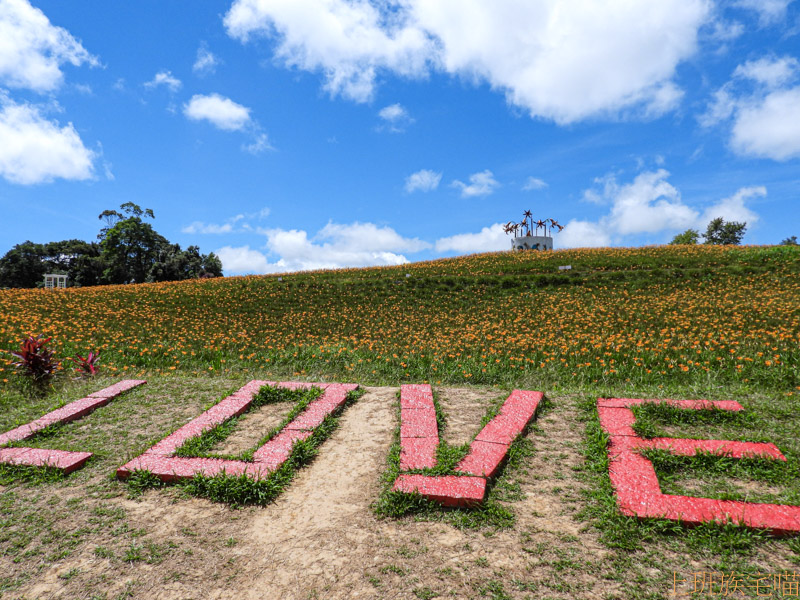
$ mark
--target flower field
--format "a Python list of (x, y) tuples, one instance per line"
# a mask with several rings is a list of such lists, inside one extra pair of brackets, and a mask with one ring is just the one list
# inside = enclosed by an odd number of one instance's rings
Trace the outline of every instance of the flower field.
[[(537, 253), (495, 253), (393, 267), (61, 290), (0, 290), (0, 348), (11, 351), (27, 333), (50, 335), (60, 357), (100, 350), (102, 370), (116, 374), (262, 372), (283, 376), (394, 384), (401, 381), (514, 385), (627, 384), (658, 387), (663, 385), (710, 386), (736, 384), (797, 394), (800, 386), (800, 250), (790, 247), (665, 246), (630, 249), (586, 249)], [(0, 361), (0, 386), (14, 383), (7, 354)]]

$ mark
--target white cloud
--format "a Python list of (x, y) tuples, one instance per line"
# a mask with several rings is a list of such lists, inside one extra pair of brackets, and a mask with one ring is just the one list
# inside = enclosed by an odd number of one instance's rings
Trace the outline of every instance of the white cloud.
[(202, 95), (193, 95), (188, 104), (184, 104), (184, 114), (191, 120), (207, 120), (220, 129), (232, 131), (244, 129), (250, 122), (250, 109), (218, 94)]
[(324, 71), (326, 78), (325, 88), (333, 95), (341, 95), (360, 102), (368, 101), (373, 97), (375, 78), (379, 69), (390, 69), (402, 75), (421, 75), (431, 52), (432, 41), (421, 30), (400, 21), (406, 20), (401, 10), (391, 16), (366, 1), (334, 0), (279, 0), (268, 2), (257, 0), (236, 0), (224, 20), (229, 35), (246, 42), (253, 34), (280, 37), (275, 56), (289, 66), (311, 71)]
[(584, 220), (571, 220), (555, 238), (558, 247), (601, 247), (623, 242), (626, 236), (678, 232), (691, 228), (703, 231), (711, 219), (722, 216), (726, 221), (744, 221), (751, 225), (759, 220), (759, 215), (746, 206), (747, 201), (766, 195), (766, 188), (759, 186), (741, 188), (731, 196), (720, 200), (702, 210), (685, 204), (678, 189), (667, 181), (669, 174), (665, 169), (641, 173), (630, 183), (620, 185), (613, 174), (594, 180), (603, 188), (588, 195), (596, 202), (611, 206), (609, 211), (595, 222)]
[(711, 18), (711, 0), (629, 0), (625, 2), (506, 0), (497, 4), (476, 0), (390, 0), (235, 0), (224, 21), (229, 35), (243, 41), (257, 35), (275, 39), (275, 58), (288, 66), (324, 74), (326, 90), (362, 102), (372, 99), (380, 72), (420, 78), (435, 70), (487, 84), (506, 95), (507, 101), (530, 112), (532, 117), (543, 117), (563, 124), (627, 110), (651, 117), (673, 109), (683, 94), (672, 81), (677, 66), (696, 51), (698, 29)]
[(404, 131), (405, 127), (413, 123), (414, 119), (409, 114), (407, 110), (400, 104), (396, 103), (385, 107), (379, 111), (378, 115), (385, 123), (385, 127), (390, 131), (396, 133)]
[(195, 221), (190, 224), (182, 228), (180, 232), (191, 234), (197, 233), (206, 234), (218, 234), (229, 233), (233, 231), (233, 224), (229, 222), (221, 225), (217, 224), (207, 224), (200, 221)]
[(462, 253), (475, 253), (507, 250), (511, 249), (510, 238), (503, 230), (503, 224), (497, 223), (489, 227), (483, 227), (479, 233), (464, 233), (442, 238), (436, 241), (435, 248), (437, 252), (447, 252), (452, 251)]
[(224, 224), (205, 223), (201, 221), (194, 221), (180, 230), (184, 233), (217, 234), (233, 233), (252, 232), (256, 231), (249, 221), (258, 220), (262, 220), (268, 217), (271, 211), (268, 207), (264, 207), (260, 211), (248, 213), (241, 213), (227, 219)]
[(405, 185), (405, 189), (407, 193), (411, 193), (415, 191), (421, 191), (426, 192), (435, 190), (438, 186), (442, 177), (442, 173), (437, 173), (431, 170), (423, 169), (412, 174), (406, 178)]
[(541, 179), (531, 176), (527, 178), (525, 183), (522, 188), (523, 191), (530, 191), (542, 189), (548, 186), (546, 182)]
[(770, 88), (774, 88), (781, 87), (793, 81), (800, 69), (800, 63), (793, 57), (789, 56), (779, 57), (766, 57), (739, 65), (734, 72), (734, 77), (739, 77), (753, 80)]
[(261, 274), (271, 272), (269, 262), (263, 253), (256, 250), (251, 250), (249, 246), (237, 247), (226, 246), (219, 249), (214, 253), (220, 258), (223, 266), (223, 270), (227, 275), (238, 274)]
[(790, 87), (800, 73), (800, 62), (792, 56), (775, 57), (769, 56), (741, 64), (734, 71), (732, 80), (716, 91), (705, 113), (697, 117), (700, 124), (707, 127), (732, 119), (730, 146), (737, 154), (783, 161), (800, 156), (800, 86)]
[(684, 229), (695, 224), (698, 215), (696, 211), (682, 203), (679, 191), (665, 180), (670, 175), (665, 169), (652, 172), (646, 172), (637, 176), (632, 183), (620, 186), (613, 183), (605, 189), (605, 195), (613, 204), (610, 214), (605, 218), (605, 223), (617, 234), (624, 235)]
[(772, 92), (759, 102), (741, 107), (738, 112), (732, 129), (731, 146), (739, 154), (768, 158), (779, 161), (800, 157), (800, 86), (791, 89)]
[(162, 85), (168, 88), (170, 92), (177, 92), (182, 86), (182, 82), (173, 76), (170, 70), (165, 70), (157, 73), (152, 80), (145, 83), (145, 87), (152, 89)]
[(274, 150), (275, 148), (270, 144), (268, 136), (264, 132), (256, 135), (254, 139), (251, 143), (242, 145), (242, 149), (247, 152), (254, 155), (269, 150)]
[(198, 49), (195, 63), (194, 63), (192, 68), (195, 73), (201, 76), (212, 74), (216, 71), (217, 66), (221, 65), (221, 60), (210, 51), (204, 42)]
[(494, 179), (492, 171), (487, 169), (481, 172), (470, 175), (469, 180), (470, 184), (466, 184), (458, 180), (452, 182), (451, 186), (461, 189), (461, 197), (468, 197), (483, 196), (492, 194), (500, 184)]
[(758, 13), (762, 26), (783, 20), (786, 14), (787, 7), (794, 0), (736, 0), (735, 5)]
[(767, 189), (763, 186), (753, 186), (739, 189), (735, 194), (727, 198), (721, 200), (717, 203), (705, 209), (703, 215), (698, 223), (698, 227), (703, 228), (713, 219), (719, 217), (723, 217), (725, 221), (732, 221), (745, 222), (749, 225), (751, 225), (759, 220), (759, 215), (744, 205), (748, 200), (767, 196)]
[(609, 233), (603, 225), (586, 221), (576, 220), (572, 220), (565, 225), (563, 232), (558, 233), (556, 240), (557, 246), (562, 248), (601, 247), (606, 247), (611, 245), (611, 238)]
[(395, 122), (401, 119), (408, 118), (408, 114), (405, 108), (398, 103), (384, 107), (384, 108), (379, 111), (379, 116), (383, 119), (391, 122)]
[(702, 127), (711, 127), (730, 118), (737, 108), (737, 100), (731, 95), (730, 86), (726, 85), (714, 93), (712, 101), (709, 103), (706, 112), (698, 116), (698, 121)]
[(718, 20), (713, 23), (713, 32), (709, 35), (713, 39), (720, 42), (726, 42), (731, 41), (741, 36), (745, 32), (745, 28), (743, 24), (737, 21), (727, 22)]
[(42, 114), (39, 107), (28, 104), (16, 104), (0, 92), (0, 175), (12, 183), (29, 184), (48, 182), (56, 178), (72, 180), (84, 180), (93, 177), (93, 161), (96, 154), (85, 147), (71, 122), (62, 127), (59, 123), (46, 119)]
[(62, 65), (68, 63), (77, 66), (85, 63), (95, 67), (98, 63), (97, 58), (93, 56), (64, 28), (53, 26), (45, 14), (26, 0), (0, 0), (0, 84), (14, 88), (25, 88), (40, 92), (51, 91), (59, 87), (63, 80)]
[[(416, 238), (404, 238), (389, 227), (379, 227), (371, 223), (357, 223), (339, 224), (329, 223), (311, 239), (305, 230), (264, 229), (260, 231), (267, 237), (266, 247), (268, 254), (253, 250), (247, 246), (240, 248), (226, 247), (217, 252), (220, 256), (226, 273), (262, 273), (354, 267), (398, 265), (410, 262), (401, 252), (417, 252), (430, 247), (431, 245)], [(268, 255), (276, 258), (271, 263)]]

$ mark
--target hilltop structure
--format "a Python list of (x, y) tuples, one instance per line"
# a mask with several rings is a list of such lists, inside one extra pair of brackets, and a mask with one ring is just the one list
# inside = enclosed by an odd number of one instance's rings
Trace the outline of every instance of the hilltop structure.
[[(550, 228), (550, 234), (555, 227), (559, 231), (563, 230), (563, 226), (553, 219), (533, 220), (531, 211), (525, 210), (522, 222), (517, 223), (509, 221), (504, 228), (505, 233), (514, 235), (511, 241), (512, 250), (553, 250), (553, 239), (551, 235), (547, 235)], [(544, 235), (539, 235), (539, 230), (543, 230)]]

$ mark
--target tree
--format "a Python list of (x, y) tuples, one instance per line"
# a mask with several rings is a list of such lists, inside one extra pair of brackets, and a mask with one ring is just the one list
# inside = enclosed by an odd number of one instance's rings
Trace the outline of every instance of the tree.
[(168, 246), (168, 241), (157, 233), (150, 224), (143, 221), (142, 216), (155, 218), (152, 209), (142, 209), (136, 204), (129, 202), (120, 206), (125, 215), (112, 210), (106, 210), (97, 217), (106, 220), (107, 225), (99, 234), (102, 257), (106, 264), (103, 276), (104, 282), (116, 284), (132, 282), (141, 283), (146, 281), (153, 265), (157, 261), (159, 246)]
[(690, 228), (684, 232), (675, 236), (669, 244), (676, 245), (692, 245), (697, 244), (699, 239), (700, 235), (698, 231)]
[(45, 253), (44, 260), (48, 266), (48, 272), (68, 274), (68, 285), (81, 286), (91, 286), (101, 284), (105, 264), (102, 262), (100, 246), (94, 242), (89, 243), (82, 240), (75, 239), (49, 243), (44, 245)]
[(0, 259), (0, 287), (29, 288), (36, 287), (43, 284), (43, 277), (47, 270), (47, 266), (43, 259), (45, 252), (44, 246), (27, 241), (21, 244), (17, 244)]
[(780, 245), (796, 246), (800, 244), (798, 244), (797, 236), (792, 236), (788, 238), (787, 238), (782, 241), (781, 241)]
[(714, 219), (709, 223), (706, 231), (703, 235), (704, 239), (704, 244), (717, 245), (739, 245), (744, 235), (747, 226), (746, 222), (725, 222), (722, 216)]
[(221, 277), (223, 274), (223, 267), (220, 258), (212, 252), (203, 256), (203, 268), (200, 277)]

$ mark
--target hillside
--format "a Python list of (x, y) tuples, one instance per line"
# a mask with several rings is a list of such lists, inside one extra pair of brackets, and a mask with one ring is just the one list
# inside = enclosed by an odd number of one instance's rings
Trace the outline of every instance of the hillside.
[[(12, 464), (0, 464), (0, 598), (331, 598), (652, 599), (690, 596), (701, 576), (733, 573), (755, 598), (763, 581), (796, 582), (800, 537), (774, 538), (764, 531), (710, 522), (690, 529), (667, 519), (625, 516), (610, 475), (612, 442), (601, 417), (601, 404), (626, 398), (735, 400), (743, 410), (691, 410), (655, 403), (632, 409), (636, 436), (645, 444), (666, 438), (767, 444), (787, 460), (673, 454), (654, 445), (636, 459), (651, 461), (662, 495), (759, 504), (777, 518), (800, 505), (800, 426), (797, 409), (800, 320), (800, 248), (713, 246), (486, 254), (397, 267), (77, 289), (0, 291), (0, 348), (12, 349), (26, 332), (52, 334), (60, 357), (100, 347), (102, 369), (96, 378), (58, 377), (51, 387), (20, 386), (7, 363), (0, 366), (0, 432), (7, 432), (75, 403), (106, 401), (100, 391), (125, 379), (148, 380), (81, 419), (48, 427), (3, 449)], [(259, 482), (224, 474), (164, 484), (152, 471), (140, 470), (122, 482), (117, 470), (214, 412), (229, 409), (254, 379), (357, 382), (361, 389), (319, 427), (272, 476)], [(390, 491), (400, 472), (451, 476), (503, 405), (513, 388), (544, 393), (537, 414), (515, 442), (480, 507), (447, 509)], [(249, 410), (184, 441), (173, 460), (250, 462), (317, 393), (282, 394), (264, 386)], [(402, 467), (402, 383), (432, 383), (437, 440), (435, 468), (416, 470)], [(35, 454), (61, 451), (93, 453), (84, 466), (67, 475), (12, 463), (30, 447)]]
[[(634, 382), (640, 385), (734, 383), (788, 391), (800, 384), (796, 365), (800, 362), (800, 249), (792, 247), (665, 246), (628, 249), (567, 250), (548, 253), (493, 253), (389, 267), (89, 288), (50, 292), (39, 290), (0, 290), (0, 348), (12, 349), (25, 333), (52, 335), (61, 356), (99, 348), (105, 369), (120, 373), (264, 371), (273, 375), (393, 384), (403, 381), (493, 384), (551, 383), (573, 384)], [(0, 373), (0, 382), (8, 383), (9, 367)]]

